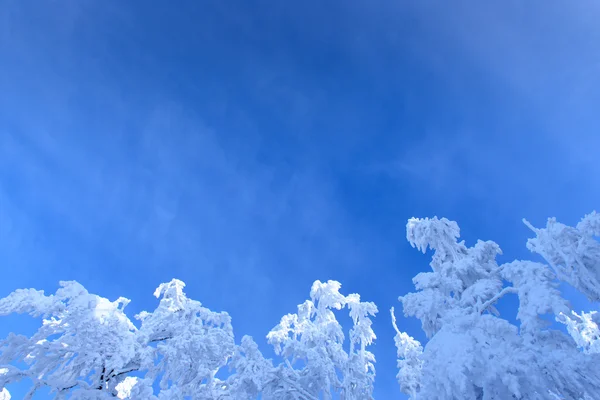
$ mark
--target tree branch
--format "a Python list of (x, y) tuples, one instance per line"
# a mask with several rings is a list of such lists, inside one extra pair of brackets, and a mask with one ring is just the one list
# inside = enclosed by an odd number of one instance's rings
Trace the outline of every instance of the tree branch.
[(506, 287), (495, 296), (491, 299), (484, 303), (480, 309), (479, 313), (481, 314), (485, 311), (492, 305), (505, 295), (511, 293), (518, 293), (517, 289), (513, 287)]
[(171, 339), (173, 337), (171, 336), (166, 336), (168, 337), (163, 337), (150, 340), (149, 343), (153, 343), (165, 340)]
[(112, 375), (109, 379), (117, 377), (124, 374), (136, 371), (140, 370), (139, 369), (139, 367), (134, 367), (136, 368), (133, 368), (119, 372), (119, 373)]

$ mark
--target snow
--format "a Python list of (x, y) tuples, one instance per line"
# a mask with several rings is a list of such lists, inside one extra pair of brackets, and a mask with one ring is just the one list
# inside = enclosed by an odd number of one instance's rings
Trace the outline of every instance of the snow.
[[(363, 301), (359, 294), (342, 294), (339, 281), (313, 282), (308, 299), (298, 306), (296, 312), (285, 315), (266, 337), (279, 359), (266, 359), (253, 339), (247, 335), (236, 341), (231, 317), (225, 312), (214, 311), (187, 297), (183, 281), (175, 279), (159, 285), (154, 294), (158, 299), (156, 310), (140, 312), (133, 322), (123, 311), (130, 301), (122, 297), (112, 301), (89, 292), (77, 281), (60, 282), (60, 288), (52, 296), (33, 289), (18, 289), (0, 301), (0, 316), (23, 312), (42, 320), (39, 329), (30, 337), (11, 334), (0, 343), (0, 400), (11, 399), (6, 386), (23, 379), (33, 382), (26, 399), (31, 399), (40, 388), (49, 388), (57, 399), (95, 399), (168, 400), (199, 399), (263, 400), (372, 399), (375, 379), (375, 358), (370, 349), (376, 339), (372, 321), (378, 311), (375, 303)], [(413, 399), (442, 400), (558, 399), (579, 400), (600, 399), (600, 318), (596, 312), (575, 312), (559, 290), (561, 281), (570, 284), (593, 301), (600, 300), (600, 215), (594, 212), (584, 217), (574, 228), (549, 219), (545, 228), (536, 228), (524, 221), (536, 236), (528, 240), (527, 248), (543, 257), (546, 263), (518, 260), (499, 265), (496, 258), (502, 252), (499, 245), (491, 241), (478, 241), (470, 248), (460, 238), (459, 224), (444, 218), (409, 219), (406, 238), (416, 250), (433, 252), (429, 270), (413, 277), (415, 291), (399, 297), (405, 317), (418, 317), (428, 340), (423, 344), (399, 329), (392, 307), (391, 314), (397, 350), (399, 389)], [(517, 296), (519, 303), (516, 324), (503, 319), (494, 305), (505, 296)], [(347, 311), (353, 324), (346, 332), (336, 318)], [(549, 316), (565, 326), (563, 330), (548, 325)]]
[[(600, 299), (600, 244), (596, 238), (600, 232), (599, 214), (593, 213), (583, 218), (575, 228), (564, 225), (551, 218), (545, 228), (539, 229), (524, 221), (537, 236), (527, 241), (527, 248), (545, 258), (548, 264), (518, 260), (498, 266), (495, 257), (502, 252), (496, 243), (479, 241), (472, 247), (466, 247), (464, 242), (458, 242), (460, 231), (457, 223), (443, 218), (409, 219), (407, 226), (407, 238), (411, 245), (424, 253), (430, 248), (434, 253), (430, 264), (432, 271), (418, 274), (413, 280), (417, 291), (400, 297), (405, 315), (419, 318), (429, 341), (423, 346), (406, 334), (399, 331), (392, 314), (392, 324), (395, 329), (400, 371), (397, 377), (402, 391), (414, 399), (463, 399), (467, 400), (504, 399), (581, 399), (600, 398), (600, 374), (596, 367), (600, 361), (598, 319), (595, 312), (576, 314), (558, 290), (560, 280), (569, 283), (593, 300)], [(502, 296), (516, 294), (519, 300), (518, 325), (514, 325), (501, 318), (493, 306)], [(543, 315), (554, 315), (557, 320), (567, 326), (568, 333), (549, 328), (543, 319)]]

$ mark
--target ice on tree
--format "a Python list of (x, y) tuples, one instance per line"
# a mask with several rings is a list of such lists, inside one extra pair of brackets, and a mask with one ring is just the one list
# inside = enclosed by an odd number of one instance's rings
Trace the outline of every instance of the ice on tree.
[[(298, 314), (286, 316), (269, 336), (269, 340), (279, 348), (284, 360), (277, 366), (265, 359), (253, 339), (245, 335), (239, 345), (235, 343), (231, 319), (227, 313), (211, 311), (199, 302), (188, 298), (184, 291), (185, 283), (175, 279), (159, 286), (154, 294), (160, 301), (155, 311), (137, 314), (137, 325), (123, 312), (129, 300), (122, 298), (112, 301), (90, 293), (77, 282), (61, 282), (61, 287), (53, 296), (34, 290), (17, 290), (0, 301), (0, 315), (25, 312), (42, 319), (42, 325), (31, 338), (12, 334), (0, 343), (0, 388), (24, 379), (30, 380), (33, 386), (25, 398), (30, 399), (41, 387), (48, 387), (57, 399), (92, 400), (116, 398), (134, 400), (182, 400), (192, 398), (198, 400), (302, 399), (311, 400), (336, 393), (344, 400), (372, 399), (375, 357), (366, 349), (375, 339), (370, 318), (378, 311), (373, 303), (361, 301), (357, 294), (345, 296), (338, 292), (341, 285), (336, 281), (315, 282), (311, 291), (311, 299), (300, 305)], [(348, 352), (344, 347), (345, 335), (332, 312), (345, 307), (349, 310), (353, 325), (349, 333)], [(9, 398), (8, 390), (2, 389), (0, 396)]]
[[(11, 334), (0, 343), (0, 398), (10, 398), (6, 386), (25, 379), (32, 384), (24, 399), (31, 399), (40, 388), (48, 388), (57, 399), (86, 400), (119, 399), (140, 400), (253, 400), (373, 399), (376, 360), (370, 348), (376, 337), (371, 321), (378, 309), (373, 303), (362, 301), (358, 294), (342, 295), (339, 281), (315, 282), (310, 290), (310, 299), (299, 305), (296, 313), (285, 315), (266, 337), (278, 355), (275, 361), (266, 359), (253, 339), (247, 336), (236, 342), (230, 316), (225, 312), (215, 312), (186, 296), (184, 282), (175, 279), (157, 287), (158, 304), (154, 311), (139, 313), (132, 322), (124, 311), (130, 300), (121, 297), (112, 301), (90, 293), (78, 282), (63, 282), (52, 296), (32, 289), (18, 290), (0, 300), (0, 316), (15, 313), (27, 313), (43, 322), (31, 337)], [(600, 318), (595, 311), (575, 313), (559, 291), (559, 282), (567, 282), (593, 300), (599, 298), (600, 218), (595, 212), (584, 218), (574, 229), (550, 219), (545, 229), (532, 228), (536, 235), (527, 246), (544, 257), (548, 264), (519, 260), (499, 265), (495, 259), (502, 251), (493, 241), (478, 241), (470, 248), (461, 240), (458, 224), (443, 218), (408, 220), (407, 240), (422, 252), (432, 249), (431, 269), (412, 278), (416, 291), (400, 297), (405, 315), (419, 318), (428, 340), (422, 344), (398, 328), (392, 309), (392, 322), (397, 350), (400, 389), (413, 399), (464, 400), (528, 399), (539, 400), (581, 400), (600, 399)], [(517, 296), (519, 307), (515, 324), (501, 317), (495, 305), (506, 296)], [(348, 312), (353, 326), (346, 332), (336, 318), (340, 312)], [(561, 330), (547, 322), (554, 319), (566, 326)]]
[[(458, 240), (460, 231), (457, 223), (443, 219), (409, 219), (407, 226), (407, 240), (420, 251), (433, 250), (430, 272), (420, 273), (413, 279), (417, 292), (400, 297), (405, 315), (419, 318), (429, 340), (421, 350), (420, 344), (398, 330), (394, 319), (400, 371), (398, 375), (401, 390), (415, 399), (565, 399), (574, 400), (600, 398), (600, 375), (597, 369), (599, 336), (596, 314), (570, 312), (569, 305), (558, 289), (560, 280), (570, 283), (593, 300), (598, 300), (598, 272), (600, 268), (600, 244), (596, 239), (600, 230), (600, 219), (595, 212), (584, 218), (575, 229), (550, 219), (545, 229), (533, 229), (537, 237), (528, 241), (528, 247), (545, 258), (549, 265), (527, 261), (516, 261), (499, 266), (495, 259), (501, 249), (493, 242), (478, 242), (470, 248)], [(517, 294), (519, 300), (518, 325), (514, 325), (501, 318), (494, 305), (505, 296)], [(570, 335), (548, 326), (544, 315), (552, 315), (565, 324)]]
[(486, 305), (487, 301), (492, 300), (502, 287), (502, 280), (495, 259), (496, 255), (501, 254), (500, 248), (493, 242), (478, 242), (473, 248), (467, 248), (463, 242), (458, 242), (460, 231), (457, 224), (444, 218), (422, 219), (411, 218), (407, 225), (407, 238), (412, 246), (424, 252), (430, 247), (434, 252), (431, 264), (432, 272), (420, 273), (412, 280), (419, 292), (404, 295), (400, 298), (406, 316), (414, 316), (421, 320), (423, 329), (429, 338), (439, 331), (445, 323), (459, 317), (479, 312), (484, 308), (494, 311), (493, 304)]
[(395, 340), (395, 344), (397, 348), (397, 353), (398, 361), (397, 366), (399, 370), (397, 377), (402, 392), (408, 394), (411, 399), (416, 399), (419, 392), (422, 379), (422, 372), (423, 362), (422, 357), (423, 349), (420, 343), (412, 337), (398, 329), (393, 306), (391, 311), (392, 324), (396, 332)]
[(550, 265), (559, 279), (568, 283), (586, 295), (590, 301), (600, 301), (600, 243), (596, 238), (600, 236), (600, 214), (593, 212), (582, 219), (575, 228), (560, 223), (554, 218), (549, 218), (545, 228), (538, 229), (532, 226), (528, 221), (524, 220), (525, 224), (536, 234), (535, 238), (529, 239), (527, 246), (529, 250), (542, 256)]
[(598, 324), (599, 318), (597, 317), (598, 313), (594, 311), (588, 313), (582, 312), (580, 315), (571, 310), (571, 316), (561, 312), (557, 317), (556, 320), (566, 325), (569, 333), (573, 338), (579, 347), (587, 354), (596, 353), (600, 353), (600, 330)]
[(558, 289), (558, 283), (554, 274), (548, 266), (539, 263), (528, 261), (515, 261), (502, 265), (501, 275), (504, 279), (512, 284), (519, 299), (519, 307), (517, 315), (517, 319), (521, 322), (520, 327), (522, 333), (533, 333), (537, 332), (549, 324), (539, 317), (548, 314), (560, 315), (568, 310), (568, 304)]
[[(61, 282), (61, 287), (55, 295), (45, 296), (42, 292), (30, 290), (18, 290), (0, 301), (0, 315), (6, 315), (13, 312), (27, 312), (35, 316), (43, 316), (43, 324), (31, 338), (11, 334), (8, 338), (1, 342), (0, 364), (6, 364), (8, 372), (0, 377), (0, 388), (8, 382), (28, 378), (33, 382), (31, 397), (41, 386), (48, 386), (57, 394), (69, 392), (79, 396), (99, 389), (111, 391), (116, 380), (111, 380), (111, 376), (128, 365), (138, 352), (140, 345), (136, 339), (135, 327), (124, 314), (123, 309), (128, 301), (122, 298), (112, 302), (98, 296), (90, 294), (77, 282)], [(28, 368), (20, 369), (9, 364), (16, 362), (24, 363)]]
[[(339, 282), (331, 281), (324, 283), (316, 280), (311, 289), (311, 299), (300, 305), (296, 314), (289, 314), (283, 317), (280, 322), (266, 337), (274, 347), (277, 354), (284, 357), (286, 365), (291, 369), (296, 362), (301, 362), (304, 366), (289, 376), (287, 380), (299, 386), (305, 394), (317, 398), (332, 399), (335, 392), (340, 394), (341, 399), (371, 399), (375, 372), (374, 365), (375, 359), (372, 353), (365, 348), (376, 338), (372, 329), (370, 317), (375, 315), (377, 308), (373, 303), (361, 302), (359, 296), (355, 294), (344, 296), (339, 292), (341, 286)], [(333, 311), (348, 307), (354, 325), (350, 332), (350, 348), (348, 352), (344, 349), (345, 335)]]

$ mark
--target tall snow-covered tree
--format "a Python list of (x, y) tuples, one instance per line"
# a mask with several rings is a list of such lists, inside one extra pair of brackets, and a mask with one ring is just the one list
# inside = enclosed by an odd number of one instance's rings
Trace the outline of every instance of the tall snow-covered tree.
[[(495, 258), (501, 252), (497, 243), (478, 241), (472, 248), (458, 241), (460, 230), (455, 222), (444, 219), (410, 219), (407, 225), (407, 238), (411, 245), (424, 252), (430, 247), (434, 252), (430, 265), (433, 272), (420, 273), (413, 279), (417, 292), (400, 297), (405, 315), (419, 318), (429, 340), (423, 349), (415, 340), (397, 330), (396, 342), (398, 349), (400, 372), (398, 376), (401, 389), (415, 399), (459, 399), (472, 400), (511, 399), (575, 399), (600, 398), (600, 374), (595, 366), (600, 360), (597, 352), (598, 328), (589, 314), (578, 315), (570, 312), (568, 303), (563, 299), (558, 289), (558, 280), (565, 280), (594, 300), (598, 293), (597, 277), (600, 264), (600, 244), (592, 237), (599, 234), (598, 215), (594, 213), (585, 217), (576, 228), (567, 227), (549, 219), (547, 229), (533, 229), (538, 236), (527, 243), (529, 248), (546, 258), (549, 265), (521, 260), (498, 266)], [(493, 305), (506, 294), (516, 294), (519, 300), (518, 327), (501, 318)], [(556, 329), (549, 329), (543, 315), (553, 315), (568, 326), (571, 337)]]

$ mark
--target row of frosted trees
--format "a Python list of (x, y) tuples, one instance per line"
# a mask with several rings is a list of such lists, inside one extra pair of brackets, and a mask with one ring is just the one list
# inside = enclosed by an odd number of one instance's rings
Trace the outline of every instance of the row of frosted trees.
[[(136, 314), (134, 323), (123, 311), (129, 300), (120, 298), (113, 302), (90, 293), (78, 282), (61, 282), (59, 291), (49, 296), (33, 289), (19, 290), (0, 300), (0, 315), (23, 312), (42, 319), (42, 325), (32, 337), (11, 334), (0, 343), (0, 400), (11, 398), (5, 387), (22, 379), (32, 383), (26, 399), (31, 399), (40, 388), (49, 388), (57, 399), (235, 399), (372, 399), (375, 376), (375, 358), (368, 349), (375, 339), (371, 319), (378, 312), (374, 303), (361, 301), (359, 294), (342, 295), (338, 281), (314, 282), (308, 300), (298, 306), (297, 313), (285, 315), (266, 337), (278, 356), (278, 364), (264, 357), (251, 337), (245, 336), (236, 344), (229, 314), (212, 311), (184, 295), (184, 283), (176, 279), (159, 286), (154, 295), (161, 300), (155, 311)], [(422, 252), (432, 249), (431, 271), (420, 273), (412, 279), (417, 291), (400, 297), (405, 316), (418, 317), (428, 340), (424, 346), (398, 329), (392, 308), (392, 328), (396, 330), (400, 390), (414, 399), (452, 399), (471, 400), (514, 399), (600, 399), (600, 334), (597, 313), (576, 313), (562, 296), (558, 286), (563, 281), (585, 295), (592, 302), (600, 301), (600, 215), (592, 212), (574, 228), (550, 219), (544, 229), (538, 229), (525, 222), (537, 236), (527, 242), (527, 247), (547, 262), (515, 261), (500, 265), (495, 261), (501, 250), (494, 241), (478, 241), (472, 248), (459, 241), (459, 226), (448, 219), (410, 219), (407, 225), (407, 240)], [(494, 304), (506, 295), (519, 297), (518, 325), (501, 318)], [(336, 319), (336, 311), (347, 309), (354, 324), (346, 334)], [(547, 322), (553, 319), (566, 326), (563, 330)]]

